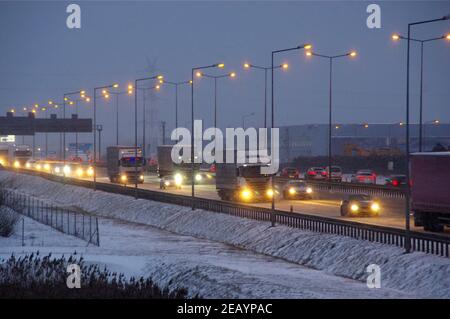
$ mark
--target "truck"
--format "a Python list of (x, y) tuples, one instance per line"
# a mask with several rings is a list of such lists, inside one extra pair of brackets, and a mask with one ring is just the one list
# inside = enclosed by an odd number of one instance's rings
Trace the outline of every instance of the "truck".
[(236, 163), (236, 159), (233, 163), (216, 163), (216, 189), (219, 196), (222, 200), (232, 201), (251, 202), (271, 201), (275, 193), (271, 186), (271, 175), (261, 173), (261, 168), (267, 164), (257, 163), (259, 162), (253, 163), (247, 160), (244, 164)]
[(107, 149), (107, 175), (112, 183), (129, 184), (140, 183), (144, 183), (144, 160), (142, 156), (142, 151), (140, 147), (135, 148), (134, 146), (109, 146)]
[[(182, 177), (184, 182), (187, 183), (191, 180), (192, 172), (190, 146), (181, 146), (179, 145), (175, 147), (182, 147), (185, 152), (188, 152), (188, 161), (181, 161), (181, 163), (175, 163), (172, 158), (172, 150), (175, 145), (161, 145), (157, 147), (157, 160), (158, 166), (157, 170), (159, 178), (163, 178), (170, 175), (180, 174)], [(201, 179), (199, 169), (201, 164), (195, 163), (194, 166), (194, 174), (197, 183)], [(185, 154), (181, 154), (182, 157)]]
[(30, 146), (28, 145), (16, 145), (13, 149), (13, 156), (14, 166), (23, 167), (26, 165), (27, 161), (31, 159), (32, 155), (32, 150)]
[(440, 232), (444, 230), (444, 226), (450, 226), (450, 151), (444, 152), (424, 152), (411, 154), (411, 206), (414, 216), (414, 225), (420, 227), (424, 226), (424, 230), (435, 232)]

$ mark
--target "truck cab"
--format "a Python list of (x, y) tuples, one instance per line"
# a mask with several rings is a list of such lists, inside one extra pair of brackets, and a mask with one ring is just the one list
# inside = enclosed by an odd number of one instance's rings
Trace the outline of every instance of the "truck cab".
[(107, 173), (109, 178), (112, 183), (129, 184), (140, 183), (144, 183), (144, 169), (145, 161), (143, 157), (141, 148), (136, 148), (132, 146), (112, 146), (107, 148)]

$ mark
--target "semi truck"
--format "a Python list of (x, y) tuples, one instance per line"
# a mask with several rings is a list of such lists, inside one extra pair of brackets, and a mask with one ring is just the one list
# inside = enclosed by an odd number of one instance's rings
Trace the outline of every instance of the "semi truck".
[(444, 230), (444, 226), (450, 226), (450, 152), (429, 152), (415, 153), (411, 154), (411, 208), (414, 214), (414, 220), (415, 226), (424, 227), (424, 230), (436, 232), (440, 232)]
[[(188, 152), (188, 161), (181, 161), (181, 163), (175, 163), (172, 158), (172, 150), (175, 145), (161, 145), (157, 147), (157, 160), (158, 166), (157, 170), (159, 178), (163, 178), (166, 176), (178, 174), (182, 175), (183, 182), (187, 183), (191, 180), (192, 172), (191, 159), (190, 146), (184, 146), (183, 149), (184, 151)], [(201, 178), (199, 169), (201, 164), (195, 163), (194, 166), (194, 177), (198, 183)], [(182, 156), (185, 154), (180, 154), (176, 153), (180, 156)]]
[(136, 148), (133, 146), (111, 146), (107, 148), (107, 175), (112, 183), (129, 184), (140, 183), (144, 183), (144, 160), (142, 156), (142, 151), (140, 147)]
[(233, 201), (253, 202), (270, 201), (275, 194), (275, 190), (271, 186), (271, 175), (261, 173), (261, 168), (266, 164), (258, 163), (251, 163), (247, 159), (246, 164), (238, 164), (235, 159), (234, 163), (216, 163), (216, 189), (219, 196), (222, 200)]
[(13, 154), (14, 166), (24, 167), (26, 165), (27, 161), (31, 159), (32, 155), (32, 150), (30, 146), (26, 145), (16, 145), (13, 149)]

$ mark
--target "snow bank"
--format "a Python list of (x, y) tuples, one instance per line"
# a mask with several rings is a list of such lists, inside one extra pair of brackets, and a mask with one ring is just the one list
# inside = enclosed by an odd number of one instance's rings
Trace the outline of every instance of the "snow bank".
[(9, 187), (16, 188), (33, 195), (65, 205), (77, 207), (100, 216), (110, 217), (154, 226), (177, 233), (222, 242), (261, 253), (277, 257), (336, 275), (363, 281), (367, 279), (366, 267), (370, 264), (378, 264), (381, 268), (382, 287), (401, 290), (418, 296), (450, 298), (450, 259), (419, 253), (404, 254), (400, 248), (340, 236), (316, 233), (281, 226), (271, 227), (269, 223), (240, 218), (201, 210), (191, 211), (190, 208), (145, 200), (136, 200), (131, 197), (113, 194), (52, 182), (41, 178), (25, 175), (18, 175), (8, 172), (0, 172), (0, 183), (7, 183)]

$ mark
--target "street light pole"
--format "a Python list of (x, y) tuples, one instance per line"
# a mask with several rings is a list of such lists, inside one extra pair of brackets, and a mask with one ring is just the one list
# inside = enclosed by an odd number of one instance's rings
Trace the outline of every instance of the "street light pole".
[(194, 67), (191, 70), (191, 78), (192, 82), (191, 89), (191, 200), (192, 210), (195, 210), (195, 182), (194, 173), (195, 169), (194, 156), (194, 72), (204, 69), (214, 68), (216, 67), (221, 68), (225, 67), (223, 63), (217, 63), (215, 64), (206, 66)]
[(446, 20), (450, 19), (450, 15), (447, 15), (441, 18), (411, 23), (408, 24), (407, 45), (407, 57), (406, 61), (407, 65), (406, 78), (406, 158), (405, 162), (406, 166), (406, 179), (405, 202), (405, 241), (404, 245), (406, 253), (410, 253), (411, 249), (410, 226), (410, 195), (411, 191), (410, 178), (410, 119), (410, 110), (409, 106), (410, 102), (409, 96), (410, 90), (410, 83), (409, 79), (410, 75), (410, 53), (411, 31), (411, 27), (416, 25), (425, 24)]
[(174, 86), (175, 90), (175, 132), (177, 135), (178, 121), (178, 87), (181, 85), (188, 84), (192, 84), (192, 80), (179, 82), (172, 82), (164, 80), (163, 82), (164, 84), (168, 84)]
[[(306, 49), (308, 50), (312, 48), (312, 44), (304, 44), (296, 47), (278, 50), (272, 51), (271, 56), (271, 68), (270, 66), (271, 74), (271, 128), (274, 129), (274, 94), (274, 59), (275, 55), (281, 53), (296, 50)], [(274, 191), (275, 187), (275, 183), (274, 174), (271, 178), (271, 186), (273, 193), (271, 203), (272, 214), (271, 215), (271, 223), (273, 227), (275, 224), (275, 193)], [(271, 138), (271, 153), (273, 153), (273, 138)]]

